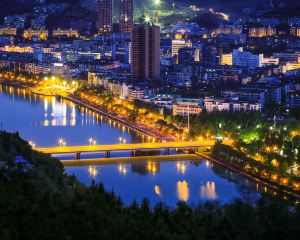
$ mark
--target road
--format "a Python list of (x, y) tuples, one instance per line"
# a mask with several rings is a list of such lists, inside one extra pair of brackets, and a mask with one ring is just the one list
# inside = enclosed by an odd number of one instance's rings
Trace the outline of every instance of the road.
[[(192, 148), (209, 147), (213, 146), (216, 142), (213, 140), (202, 140), (204, 141), (169, 142), (161, 143), (163, 142), (153, 143), (147, 143), (125, 144), (98, 145), (92, 146), (94, 145), (76, 146), (63, 146), (44, 148), (36, 148), (36, 150), (42, 152), (50, 154), (57, 154), (80, 153), (96, 152), (119, 151), (123, 151), (146, 150), (170, 149), (185, 149)], [(225, 144), (231, 144), (228, 140)]]

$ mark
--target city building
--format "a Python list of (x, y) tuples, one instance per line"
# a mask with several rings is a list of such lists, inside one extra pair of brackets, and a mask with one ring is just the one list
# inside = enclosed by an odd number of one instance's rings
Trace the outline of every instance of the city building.
[(162, 108), (173, 109), (173, 105), (175, 101), (176, 97), (178, 97), (177, 95), (165, 94), (159, 94), (153, 99), (153, 103), (158, 106)]
[(30, 63), (25, 63), (25, 72), (29, 74), (38, 75), (42, 74), (45, 75), (49, 74), (51, 71), (51, 66), (50, 66), (46, 64)]
[(13, 43), (13, 36), (1, 35), (0, 36), (0, 48), (1, 46), (12, 45)]
[(265, 58), (265, 56), (262, 60), (262, 66), (264, 67), (266, 66), (279, 65), (279, 60), (280, 62), (279, 58), (275, 58), (273, 57)]
[(27, 19), (25, 15), (12, 15), (8, 16), (5, 16), (4, 19), (4, 24), (7, 28), (8, 27), (19, 29), (24, 29), (25, 24), (26, 20)]
[(219, 65), (220, 63), (220, 48), (218, 46), (214, 45), (204, 45), (202, 48), (202, 62), (209, 65)]
[(16, 28), (8, 27), (0, 27), (0, 35), (11, 35), (16, 36), (17, 34), (17, 30)]
[(279, 58), (280, 62), (292, 62), (297, 63), (298, 61), (299, 56), (300, 58), (300, 52), (285, 52), (281, 53), (274, 53), (273, 56), (275, 58)]
[(247, 89), (240, 89), (239, 93), (238, 94), (238, 99), (242, 101), (252, 102), (256, 102), (260, 104), (261, 108), (264, 108), (265, 104), (265, 95), (266, 95), (264, 91), (260, 89), (249, 89), (245, 88)]
[(98, 21), (99, 27), (99, 34), (109, 34), (112, 30), (112, 13), (113, 9), (112, 0), (99, 0), (99, 22)]
[(144, 98), (145, 96), (145, 94), (144, 89), (143, 89), (139, 87), (130, 86), (128, 89), (128, 99), (133, 100), (138, 99), (140, 100)]
[(206, 97), (205, 96), (204, 102), (204, 106), (207, 112), (220, 111), (230, 111), (231, 109), (231, 103), (225, 99), (224, 98)]
[(238, 35), (242, 34), (242, 26), (240, 25), (224, 25), (220, 26), (221, 27), (215, 29), (211, 32), (211, 36), (214, 37), (215, 37), (219, 35), (236, 34)]
[(199, 62), (201, 58), (201, 53), (199, 49), (197, 48), (186, 47), (179, 49), (178, 54), (178, 63), (181, 64), (189, 64), (193, 62)]
[(133, 4), (133, 0), (120, 0), (120, 14), (119, 18), (120, 22), (120, 32), (128, 34), (128, 33), (132, 33), (133, 27), (134, 8)]
[(31, 20), (31, 29), (39, 30), (40, 29), (45, 29), (46, 27), (45, 28), (45, 23), (47, 16), (48, 15), (40, 15), (32, 19)]
[(286, 106), (288, 109), (293, 108), (299, 108), (300, 106), (300, 91), (298, 90), (290, 90), (286, 95)]
[(297, 62), (288, 62), (284, 65), (286, 66), (283, 66), (283, 73), (288, 72), (286, 71), (291, 71), (295, 70), (300, 69), (300, 57), (299, 57)]
[(39, 29), (39, 30), (30, 29), (26, 29), (25, 31), (24, 29), (23, 37), (27, 39), (31, 40), (35, 37), (39, 40), (46, 40), (48, 38), (49, 34), (48, 30)]
[(132, 71), (132, 79), (135, 81), (156, 80), (160, 78), (160, 27), (158, 26), (147, 24), (136, 24), (133, 29), (132, 38), (132, 45), (131, 49), (132, 53), (131, 55)]
[(222, 54), (220, 58), (220, 65), (229, 65), (229, 66), (233, 65), (233, 57), (232, 53), (228, 53), (230, 54)]
[(261, 106), (259, 102), (251, 101), (244, 101), (232, 99), (229, 100), (225, 98), (207, 97), (204, 100), (204, 104), (206, 111), (210, 112), (217, 111), (257, 111), (261, 110)]
[(195, 115), (199, 115), (203, 110), (203, 103), (202, 99), (194, 99), (182, 98), (178, 98), (174, 104), (173, 107), (173, 114), (174, 116), (178, 115), (182, 116)]
[(175, 38), (176, 39), (172, 40), (172, 57), (177, 56), (178, 56), (178, 53), (181, 48), (185, 48), (186, 47), (191, 48), (192, 46), (192, 42), (189, 40), (182, 39), (182, 36), (180, 34), (176, 34)]
[(32, 53), (34, 52), (34, 48), (31, 46), (26, 46), (28, 45), (23, 46), (19, 45), (21, 46), (9, 45), (5, 45), (7, 46), (0, 47), (0, 51), (7, 52), (24, 53)]
[(120, 65), (120, 64), (118, 61), (98, 59), (93, 59), (95, 60), (87, 61), (80, 61), (78, 64), (78, 68), (79, 72), (97, 72), (110, 71), (119, 69)]
[(233, 50), (232, 57), (232, 65), (235, 66), (250, 67), (248, 68), (252, 69), (259, 67), (262, 67), (263, 61), (263, 54), (258, 54), (256, 55), (249, 52), (244, 51), (242, 47), (241, 48), (235, 49)]
[(299, 37), (300, 39), (300, 27), (291, 27), (290, 29), (290, 33), (292, 36)]
[(76, 38), (80, 36), (79, 35), (78, 30), (75, 30), (71, 28), (69, 29), (63, 29), (60, 28), (53, 30), (53, 37), (66, 37), (70, 38), (72, 37)]
[(276, 30), (275, 28), (267, 27), (259, 27), (255, 28), (250, 28), (249, 31), (249, 37), (262, 37), (275, 36), (276, 34)]
[(259, 111), (261, 110), (261, 106), (260, 103), (256, 102), (247, 102), (239, 101), (235, 101), (233, 102), (232, 103), (232, 110), (235, 111)]

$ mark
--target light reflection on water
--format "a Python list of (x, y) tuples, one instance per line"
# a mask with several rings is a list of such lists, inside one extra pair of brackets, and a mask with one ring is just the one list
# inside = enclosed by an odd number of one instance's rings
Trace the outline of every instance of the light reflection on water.
[[(200, 202), (211, 201), (218, 201), (221, 203), (227, 203), (239, 198), (241, 198), (252, 201), (260, 196), (256, 189), (256, 184), (247, 180), (239, 175), (228, 171), (218, 166), (214, 166), (206, 161), (191, 161), (169, 162), (149, 162), (142, 163), (93, 166), (97, 173), (96, 178), (91, 174), (89, 166), (71, 167), (66, 167), (66, 172), (70, 175), (75, 175), (83, 184), (90, 185), (94, 181), (97, 183), (103, 183), (107, 191), (114, 191), (116, 195), (121, 197), (125, 204), (129, 204), (134, 200), (141, 202), (144, 198), (148, 198), (153, 206), (161, 201), (168, 206), (174, 207), (178, 201), (182, 201), (192, 205), (196, 205)], [(186, 165), (185, 172), (180, 168)]]
[[(114, 190), (116, 194), (121, 196), (124, 202), (129, 205), (135, 198), (139, 202), (146, 197), (150, 200), (152, 205), (161, 201), (172, 207), (180, 200), (192, 204), (196, 204), (200, 201), (218, 201), (226, 203), (240, 197), (249, 201), (258, 196), (257, 192), (270, 192), (275, 195), (277, 193), (238, 175), (220, 167), (214, 166), (209, 161), (199, 162), (191, 162), (187, 161), (159, 163), (150, 161), (143, 163), (127, 164), (104, 166), (76, 167), (70, 167), (66, 169), (67, 173), (76, 175), (79, 180), (87, 185), (91, 183), (93, 179), (98, 183), (103, 182), (107, 190)], [(121, 137), (128, 142), (139, 142), (148, 141), (148, 139), (111, 120), (107, 120), (102, 116), (85, 108), (81, 108), (70, 102), (57, 99), (53, 97), (43, 97), (32, 94), (26, 90), (0, 85), (0, 120), (3, 124), (4, 129), (10, 131), (19, 131), (20, 135), (27, 140), (33, 140), (37, 147), (46, 146), (57, 146), (57, 140), (62, 137), (70, 145), (86, 145), (91, 137), (101, 144), (109, 144), (118, 143)], [(111, 157), (130, 156), (130, 153), (114, 153)]]
[(101, 144), (109, 144), (118, 143), (121, 136), (127, 143), (136, 142), (144, 142), (148, 141), (147, 137), (133, 132), (115, 121), (106, 119), (101, 115), (93, 112), (85, 108), (80, 107), (66, 100), (59, 100), (54, 97), (46, 97), (33, 94), (26, 90), (7, 86), (0, 86), (0, 120), (3, 124), (5, 130), (12, 131), (19, 131), (22, 137), (27, 140), (31, 140), (36, 143), (37, 147), (48, 146), (58, 146), (58, 139), (62, 138), (66, 140), (67, 144), (72, 145), (83, 145), (88, 144), (88, 139), (91, 137)]

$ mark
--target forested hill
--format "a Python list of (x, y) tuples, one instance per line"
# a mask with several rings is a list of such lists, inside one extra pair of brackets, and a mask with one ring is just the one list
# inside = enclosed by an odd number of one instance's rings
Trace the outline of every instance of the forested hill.
[[(0, 131), (0, 240), (17, 240), (21, 239), (40, 240), (72, 240), (98, 240), (102, 239), (131, 240), (162, 240), (166, 239), (183, 240), (187, 239), (216, 240), (220, 239), (225, 240), (229, 239), (258, 240), (275, 239), (296, 240), (300, 233), (300, 208), (290, 209), (285, 203), (265, 197), (254, 205), (238, 201), (222, 207), (216, 204), (208, 203), (193, 209), (180, 202), (177, 208), (171, 211), (160, 205), (151, 210), (147, 199), (140, 205), (134, 203), (130, 206), (124, 207), (121, 201), (111, 193), (106, 193), (102, 186), (85, 187), (72, 177), (66, 176), (59, 161), (46, 155), (32, 151), (28, 143), (22, 140), (17, 133), (13, 134)], [(27, 167), (15, 163), (16, 156), (21, 156), (29, 162)]]

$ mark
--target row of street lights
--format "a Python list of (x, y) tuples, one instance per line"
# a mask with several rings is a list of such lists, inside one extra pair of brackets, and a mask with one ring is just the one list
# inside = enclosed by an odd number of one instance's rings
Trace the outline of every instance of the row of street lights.
[(125, 138), (119, 137), (119, 139), (120, 145), (122, 143), (126, 144), (127, 140)]
[[(65, 147), (67, 144), (66, 140), (62, 138), (59, 138), (58, 141), (59, 146), (61, 147)], [(88, 141), (91, 147), (92, 146), (96, 146), (97, 142), (94, 138), (90, 137), (88, 140)], [(128, 141), (125, 138), (119, 137), (119, 141), (120, 143), (124, 143), (124, 144)], [(31, 147), (34, 148), (36, 147), (36, 143), (31, 140), (28, 142)]]
[[(50, 77), (45, 77), (44, 80), (46, 82), (48, 82), (48, 80), (51, 80), (54, 85), (54, 86), (58, 84), (56, 84), (57, 82), (55, 81), (59, 79), (54, 76), (51, 77), (49, 78)], [(63, 79), (62, 84), (65, 89), (67, 84), (68, 84), (66, 80), (64, 80)], [(76, 81), (73, 80), (70, 85), (72, 85), (72, 86), (74, 89), (76, 85)]]

